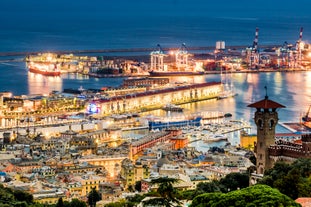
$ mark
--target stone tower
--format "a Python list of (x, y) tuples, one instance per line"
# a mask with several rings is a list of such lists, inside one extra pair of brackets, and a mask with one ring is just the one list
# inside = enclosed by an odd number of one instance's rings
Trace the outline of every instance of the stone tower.
[(278, 114), (276, 110), (279, 108), (285, 108), (285, 106), (273, 101), (269, 100), (267, 94), (264, 99), (255, 103), (248, 105), (248, 107), (256, 108), (255, 116), (254, 118), (257, 128), (257, 141), (255, 151), (257, 162), (256, 164), (257, 174), (263, 174), (265, 170), (269, 169), (273, 167), (273, 162), (270, 160), (268, 150), (269, 146), (275, 144), (275, 128), (278, 121)]

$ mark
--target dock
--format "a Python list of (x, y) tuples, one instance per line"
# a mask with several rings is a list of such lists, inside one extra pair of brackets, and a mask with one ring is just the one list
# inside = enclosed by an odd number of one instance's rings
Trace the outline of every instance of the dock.
[[(48, 51), (50, 52), (58, 54), (83, 54), (90, 53), (88, 54), (95, 53), (125, 53), (146, 52), (150, 52), (155, 50), (155, 48), (120, 48), (118, 49), (98, 49), (78, 50), (72, 50), (52, 51)], [(13, 52), (0, 52), (0, 57), (19, 56), (36, 55), (40, 53), (46, 53), (47, 51), (17, 51)], [(202, 46), (198, 47), (188, 47), (186, 48), (190, 51), (199, 51), (214, 50), (216, 46)], [(237, 46), (226, 46), (227, 49), (237, 50), (238, 49), (244, 49), (249, 46), (247, 45), (241, 45)], [(268, 48), (279, 47), (282, 45), (261, 45), (261, 48)], [(177, 50), (180, 48), (162, 48), (164, 52), (165, 51)]]
[(293, 133), (311, 133), (311, 127), (310, 123), (303, 123), (291, 122), (288, 122), (284, 123), (279, 123), (281, 126), (290, 131)]

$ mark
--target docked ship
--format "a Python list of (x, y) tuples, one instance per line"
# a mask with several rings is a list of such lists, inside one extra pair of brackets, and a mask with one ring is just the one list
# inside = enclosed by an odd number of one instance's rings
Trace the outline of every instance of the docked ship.
[(166, 129), (174, 127), (178, 128), (188, 126), (197, 127), (201, 126), (202, 116), (193, 116), (195, 117), (191, 117), (183, 119), (173, 119), (165, 120), (167, 119), (155, 120), (149, 120), (148, 122), (149, 130), (159, 130)]
[(58, 69), (56, 64), (52, 63), (34, 63), (32, 62), (27, 64), (29, 72), (35, 73), (47, 76), (59, 76), (61, 75), (61, 71)]

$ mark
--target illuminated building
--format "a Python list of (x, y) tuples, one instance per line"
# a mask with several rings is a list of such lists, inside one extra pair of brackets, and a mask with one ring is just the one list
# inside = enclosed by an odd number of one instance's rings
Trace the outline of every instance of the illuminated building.
[(217, 98), (222, 90), (222, 85), (218, 82), (213, 82), (209, 83), (202, 83), (190, 85), (182, 86), (177, 86), (175, 87), (156, 90), (147, 91), (142, 93), (136, 93), (124, 95), (116, 96), (100, 100), (89, 101), (89, 104), (96, 104), (98, 109), (98, 115), (102, 116), (121, 113), (132, 112), (136, 112), (151, 109), (158, 109), (162, 107), (168, 103), (178, 104), (215, 98)]
[(129, 159), (124, 159), (122, 162), (121, 166), (121, 170), (120, 175), (123, 180), (123, 184), (126, 189), (130, 186), (134, 187), (134, 186), (137, 181), (141, 181), (143, 179), (148, 179), (150, 175), (150, 170), (148, 166), (146, 165), (142, 165), (142, 163), (138, 162), (137, 161), (134, 165), (133, 162)]

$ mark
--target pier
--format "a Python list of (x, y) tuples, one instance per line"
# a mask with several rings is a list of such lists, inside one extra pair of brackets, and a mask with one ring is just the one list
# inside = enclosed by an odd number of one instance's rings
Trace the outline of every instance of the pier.
[[(123, 53), (144, 52), (150, 52), (155, 50), (155, 48), (122, 48), (118, 49), (97, 49), (91, 50), (93, 49), (85, 50), (70, 50), (50, 51), (30, 51), (10, 52), (0, 52), (0, 57), (19, 56), (36, 55), (40, 53), (53, 52), (51, 53), (62, 54), (81, 54), (102, 53)], [(188, 47), (186, 48), (190, 51), (199, 51), (214, 50), (216, 46), (203, 46), (199, 47)], [(248, 48), (246, 47), (249, 47), (245, 45), (242, 45), (238, 46), (226, 46), (227, 49), (235, 50)], [(267, 48), (280, 47), (280, 45), (261, 45), (261, 48)], [(165, 51), (177, 50), (180, 48), (162, 48), (164, 52)]]

